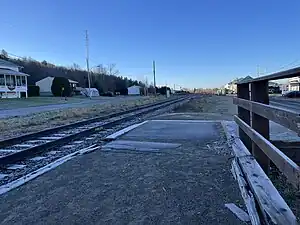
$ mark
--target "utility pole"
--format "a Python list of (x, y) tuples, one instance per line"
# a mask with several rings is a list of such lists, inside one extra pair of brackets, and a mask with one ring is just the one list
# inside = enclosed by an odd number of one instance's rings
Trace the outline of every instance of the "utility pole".
[(257, 65), (257, 77), (261, 76), (260, 75), (260, 67), (261, 66)]
[(156, 71), (155, 62), (153, 59), (153, 69), (154, 83), (154, 91), (156, 97)]
[(91, 92), (90, 87), (91, 89), (90, 75), (89, 60), (89, 41), (88, 36), (88, 32), (86, 29), (86, 60), (87, 68), (88, 76), (88, 80), (89, 96), (90, 100), (91, 98)]

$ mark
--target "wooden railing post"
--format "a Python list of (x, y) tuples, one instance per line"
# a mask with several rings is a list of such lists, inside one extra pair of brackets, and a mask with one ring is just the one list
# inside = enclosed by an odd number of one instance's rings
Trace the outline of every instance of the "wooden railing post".
[[(249, 84), (247, 83), (245, 84), (237, 84), (237, 97), (243, 99), (250, 100), (249, 88)], [(250, 111), (238, 106), (238, 117), (242, 120), (249, 125), (250, 125)], [(245, 132), (240, 128), (239, 129), (239, 136), (241, 140), (248, 149), (251, 150), (252, 146), (252, 142), (251, 140)]]
[[(258, 81), (260, 82), (255, 82), (251, 83), (251, 100), (257, 102), (263, 103), (265, 104), (269, 104), (268, 83), (268, 81)], [(252, 112), (252, 128), (262, 135), (264, 137), (269, 140), (269, 120), (257, 114)], [(270, 173), (269, 172), (270, 165), (270, 161), (267, 155), (253, 142), (252, 145), (252, 153), (266, 174)]]

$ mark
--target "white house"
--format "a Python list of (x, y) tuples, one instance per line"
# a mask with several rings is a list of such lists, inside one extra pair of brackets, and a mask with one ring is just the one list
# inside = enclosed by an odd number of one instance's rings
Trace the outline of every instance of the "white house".
[(289, 81), (289, 91), (300, 91), (300, 77), (298, 76), (299, 77), (290, 78)]
[(140, 95), (141, 93), (141, 87), (139, 86), (135, 86), (137, 85), (129, 87), (128, 88), (128, 95)]
[[(47, 77), (41, 80), (36, 82), (36, 86), (39, 86), (40, 90), (40, 94), (43, 95), (48, 95), (46, 94), (52, 95), (51, 88), (54, 77), (49, 77), (51, 76)], [(75, 89), (77, 87), (78, 83), (79, 82), (75, 81), (68, 79), (72, 88)]]
[(0, 59), (0, 98), (15, 98), (28, 97), (27, 90), (27, 78), (28, 74), (23, 73), (19, 71), (19, 66), (15, 64), (2, 59)]

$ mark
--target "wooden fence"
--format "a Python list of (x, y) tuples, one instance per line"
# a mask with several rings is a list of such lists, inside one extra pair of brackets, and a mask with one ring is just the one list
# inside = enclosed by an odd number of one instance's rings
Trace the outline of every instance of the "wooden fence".
[(300, 185), (300, 169), (298, 165), (282, 151), (278, 147), (290, 144), (283, 141), (274, 143), (275, 142), (270, 141), (269, 120), (273, 121), (295, 132), (300, 136), (300, 116), (297, 112), (269, 105), (268, 82), (269, 80), (273, 80), (300, 76), (300, 68), (298, 68), (289, 70), (254, 79), (249, 81), (241, 82), (237, 84), (237, 98), (234, 98), (234, 102), (238, 107), (238, 116), (233, 117), (239, 128), (239, 136), (242, 141), (255, 158), (267, 175), (269, 174), (270, 165), (270, 161), (285, 175), (289, 182), (299, 189)]

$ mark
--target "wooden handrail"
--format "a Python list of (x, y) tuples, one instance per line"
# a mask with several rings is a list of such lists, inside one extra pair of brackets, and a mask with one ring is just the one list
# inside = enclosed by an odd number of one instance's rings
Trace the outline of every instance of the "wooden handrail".
[(290, 110), (283, 109), (275, 106), (263, 104), (258, 102), (251, 101), (238, 98), (234, 98), (233, 103), (241, 107), (257, 114), (275, 122), (291, 130), (296, 132), (299, 136), (300, 134), (300, 114), (294, 111)]
[(247, 124), (238, 117), (234, 115), (234, 120), (239, 126), (251, 139), (268, 157), (278, 168), (287, 178), (296, 188), (299, 188), (300, 184), (300, 167), (289, 158), (282, 152), (277, 148), (268, 140), (263, 137), (263, 136), (253, 129)]
[(282, 71), (265, 76), (260, 77), (256, 78), (253, 79), (249, 81), (249, 80), (238, 82), (238, 84), (242, 84), (258, 82), (263, 81), (276, 80), (280, 79), (296, 77), (296, 76), (300, 76), (300, 67), (296, 67), (296, 68), (291, 69), (283, 71)]

